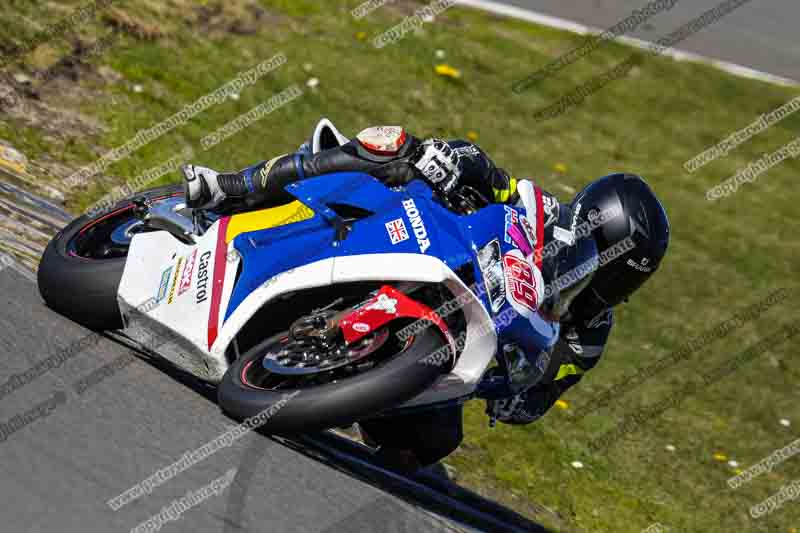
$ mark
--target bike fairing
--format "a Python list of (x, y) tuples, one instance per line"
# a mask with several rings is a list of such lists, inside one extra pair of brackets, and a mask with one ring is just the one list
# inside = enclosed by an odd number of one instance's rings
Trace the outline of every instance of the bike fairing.
[[(448, 270), (471, 262), (476, 282), (483, 284), (484, 280), (475, 251), (489, 245), (498, 246), (497, 238), (504, 229), (505, 207), (497, 204), (489, 206), (471, 215), (461, 216), (451, 212), (432, 200), (431, 189), (421, 181), (410, 183), (404, 192), (390, 190), (369, 175), (347, 172), (308, 179), (288, 186), (287, 190), (314, 211), (313, 216), (292, 224), (245, 232), (226, 238), (227, 228), (238, 215), (222, 218), (217, 222), (215, 259), (210, 261), (212, 282), (206, 350), (218, 352), (227, 346), (214, 346), (220, 331), (235, 312), (256, 289), (282, 273), (338, 257), (383, 254), (411, 254), (437, 257)], [(487, 313), (496, 315), (515, 306), (524, 311), (505, 327), (497, 323), (494, 329), (501, 342), (516, 342), (535, 355), (552, 346), (558, 338), (558, 324), (549, 323), (531, 311), (530, 290), (541, 286), (541, 275), (538, 281), (532, 277), (533, 269), (524, 268), (519, 247), (502, 242), (501, 250), (506, 262), (514, 266), (506, 277), (508, 301), (498, 309), (496, 296), (491, 302), (492, 288), (478, 295)], [(326, 221), (337, 216), (327, 205), (346, 200), (348, 204), (367, 209), (376, 214), (354, 223), (346, 239), (337, 242), (334, 228)], [(416, 230), (415, 239), (392, 241), (385, 224), (400, 219)], [(225, 257), (233, 249), (239, 257), (227, 270)], [(543, 210), (539, 191), (537, 226), (541, 227)], [(240, 264), (242, 272), (234, 285), (232, 275)], [(536, 245), (540, 250), (544, 240), (536, 235)], [(210, 257), (213, 250), (205, 249), (200, 256)], [(226, 335), (225, 344), (232, 340)]]
[[(354, 199), (359, 207), (375, 212), (376, 216), (365, 219), (354, 225), (348, 237), (337, 247), (325, 246), (332, 238), (333, 229), (318, 217), (305, 222), (305, 227), (284, 226), (239, 235), (233, 245), (244, 256), (244, 268), (225, 315), (227, 320), (247, 295), (246, 287), (259, 285), (283, 270), (336, 256), (358, 255), (379, 252), (428, 254), (442, 258), (445, 265), (455, 268), (472, 261), (476, 280), (482, 280), (482, 274), (475, 262), (473, 247), (480, 249), (496, 239), (500, 232), (499, 212), (504, 213), (506, 206), (490, 205), (471, 215), (459, 216), (433, 201), (429, 187), (421, 182), (413, 182), (406, 188), (407, 199), (402, 193), (389, 190), (373, 178), (361, 174), (343, 173), (304, 180), (295, 184), (293, 194), (301, 198), (315, 198), (313, 204), (331, 203), (325, 193), (335, 188), (344, 188), (342, 182), (359, 176), (369, 182), (352, 187), (360, 193)], [(534, 268), (521, 269), (519, 248), (514, 245), (502, 245), (502, 253), (518, 267), (512, 274), (506, 274), (506, 283), (514, 288), (507, 303), (524, 317), (531, 321), (538, 334), (531, 338), (523, 333), (524, 327), (508, 335), (521, 340), (536, 353), (553, 343), (558, 331), (534, 314), (524, 292), (541, 288), (542, 284), (531, 283)], [(265, 270), (265, 261), (274, 260), (274, 251), (265, 247), (253, 248), (251, 241), (261, 245), (268, 234), (270, 246), (288, 246), (317, 251), (298, 260), (292, 260), (292, 253), (284, 252), (288, 260)], [(384, 225), (398, 219), (417, 229), (417, 243), (410, 239), (393, 243)], [(539, 230), (537, 247), (540, 266), (543, 233)], [(483, 304), (490, 310), (493, 304), (483, 295)], [(537, 225), (540, 229), (543, 221), (538, 215)], [(393, 207), (386, 209), (382, 205), (393, 203)], [(258, 265), (258, 269), (248, 268), (248, 264)], [(541, 192), (537, 187), (539, 200), (541, 206)], [(380, 235), (379, 243), (375, 242), (375, 235)]]

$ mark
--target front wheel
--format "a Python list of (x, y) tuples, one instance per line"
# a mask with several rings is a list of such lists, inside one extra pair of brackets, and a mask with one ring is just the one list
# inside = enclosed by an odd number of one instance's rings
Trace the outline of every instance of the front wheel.
[(120, 202), (112, 208), (93, 216), (85, 215), (75, 220), (55, 236), (47, 246), (39, 265), (38, 274), (38, 285), (41, 296), (49, 307), (74, 321), (94, 330), (110, 330), (122, 328), (122, 321), (117, 302), (117, 293), (125, 265), (129, 246), (133, 235), (147, 230), (143, 223), (134, 215), (134, 199), (143, 198), (155, 203), (162, 202), (182, 203), (183, 186), (168, 186), (138, 193)]
[[(408, 401), (428, 388), (447, 368), (442, 365), (430, 364), (429, 356), (447, 344), (435, 328), (426, 328), (418, 334), (401, 342), (386, 326), (350, 346), (339, 346), (334, 357), (329, 353), (309, 353), (308, 346), (297, 347), (288, 333), (279, 334), (251, 349), (231, 365), (218, 389), (219, 405), (228, 415), (239, 420), (258, 416), (258, 423), (269, 433), (295, 433), (320, 431), (328, 428), (349, 425), (363, 418)], [(303, 361), (295, 365), (292, 360), (300, 357)]]

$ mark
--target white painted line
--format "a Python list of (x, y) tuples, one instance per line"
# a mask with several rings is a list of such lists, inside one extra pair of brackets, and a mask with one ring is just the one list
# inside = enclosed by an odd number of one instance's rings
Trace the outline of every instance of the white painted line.
[(474, 8), (517, 19), (566, 30), (581, 34), (586, 34), (591, 32), (601, 30), (595, 30), (587, 26), (564, 19), (535, 12), (530, 10), (504, 4), (489, 0), (456, 0), (457, 4)]
[[(459, 5), (482, 10), (496, 14), (569, 31), (583, 35), (590, 34), (599, 34), (606, 30), (577, 23), (564, 19), (513, 6), (506, 5), (492, 0), (456, 0)], [(784, 86), (795, 87), (800, 86), (798, 81), (764, 72), (748, 67), (686, 51), (669, 48), (659, 54), (680, 61), (687, 61), (704, 63), (737, 76), (766, 82)], [(652, 43), (633, 37), (622, 36), (613, 40), (642, 49), (650, 49)]]

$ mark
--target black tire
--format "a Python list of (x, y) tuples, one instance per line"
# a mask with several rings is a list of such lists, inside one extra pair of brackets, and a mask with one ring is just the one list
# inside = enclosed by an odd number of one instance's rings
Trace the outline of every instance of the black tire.
[(88, 328), (99, 331), (123, 328), (117, 301), (117, 293), (126, 261), (125, 257), (100, 260), (87, 259), (70, 255), (68, 248), (73, 239), (87, 226), (98, 221), (108, 214), (132, 205), (132, 198), (155, 198), (175, 195), (183, 190), (181, 185), (173, 185), (140, 192), (119, 202), (112, 208), (93, 215), (83, 215), (72, 222), (57, 234), (47, 246), (40, 262), (38, 272), (38, 285), (40, 293), (46, 304), (55, 311)]
[(275, 391), (254, 388), (242, 382), (242, 371), (249, 363), (262, 357), (268, 347), (275, 344), (283, 335), (276, 335), (250, 350), (231, 365), (218, 388), (218, 402), (223, 411), (236, 420), (250, 418), (270, 409), (270, 415), (261, 427), (269, 433), (303, 433), (320, 431), (329, 428), (349, 425), (365, 417), (408, 401), (428, 388), (448, 367), (444, 365), (427, 364), (421, 361), (446, 344), (443, 338), (434, 328), (425, 328), (405, 351), (383, 364), (364, 373), (335, 382), (303, 389), (282, 389)]

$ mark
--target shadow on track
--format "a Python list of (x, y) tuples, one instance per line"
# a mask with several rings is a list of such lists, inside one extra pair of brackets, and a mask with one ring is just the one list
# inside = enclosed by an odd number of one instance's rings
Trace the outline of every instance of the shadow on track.
[[(484, 531), (547, 532), (545, 528), (508, 508), (485, 498), (448, 480), (441, 472), (442, 468), (438, 464), (411, 475), (406, 475), (390, 469), (375, 460), (371, 449), (364, 445), (328, 432), (307, 435), (289, 436), (269, 435), (259, 429), (255, 431), (262, 438), (252, 439), (242, 454), (237, 473), (230, 487), (224, 520), (226, 533), (232, 533), (247, 530), (245, 513), (250, 486), (259, 463), (273, 445), (278, 444), (302, 454), (340, 472), (369, 484), (375, 488), (429, 512), (470, 528)], [(198, 379), (161, 358), (156, 354), (141, 349), (122, 335), (111, 333), (107, 337), (128, 347), (143, 361), (161, 371), (176, 381), (190, 388), (209, 401), (216, 404), (216, 388)], [(376, 506), (389, 505), (382, 497), (350, 514), (338, 528), (336, 524), (323, 532), (330, 533), (358, 529), (358, 514), (368, 511), (372, 517)]]

